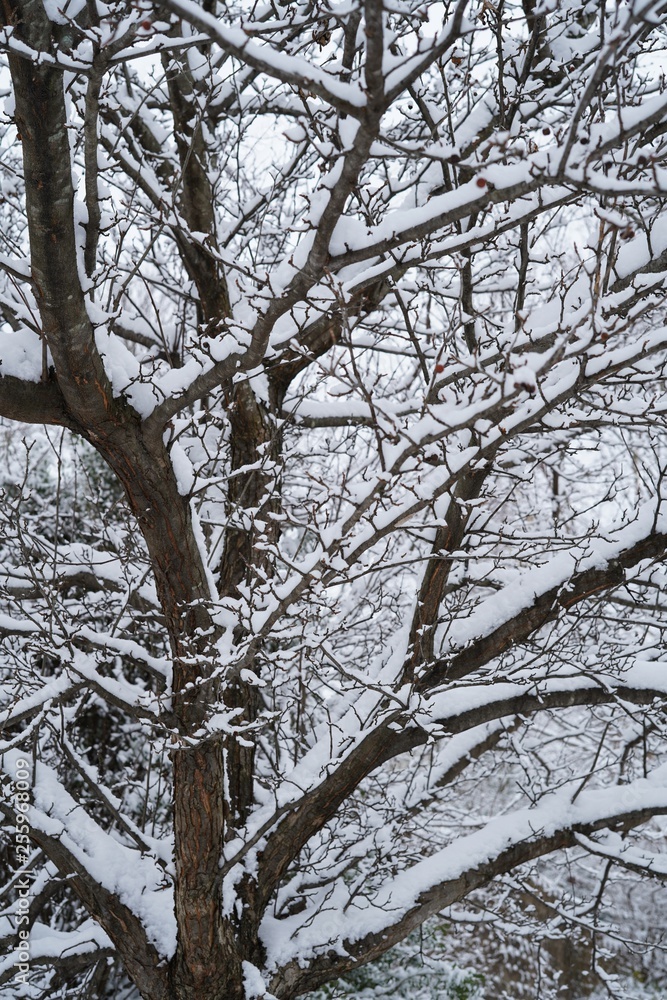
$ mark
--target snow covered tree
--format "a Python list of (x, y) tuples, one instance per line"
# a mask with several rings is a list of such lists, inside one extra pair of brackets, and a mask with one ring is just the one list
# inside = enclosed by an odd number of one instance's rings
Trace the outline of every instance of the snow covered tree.
[[(0, 988), (5, 996), (143, 997), (147, 1000), (287, 1000), (356, 976), (440, 912), (472, 905), (507, 921), (545, 879), (547, 855), (568, 859), (543, 895), (552, 929), (569, 912), (596, 942), (591, 970), (619, 992), (601, 945), (626, 878), (664, 879), (667, 800), (665, 567), (667, 179), (664, 0), (265, 0), (163, 0), (4, 0), (0, 38), (4, 108), (0, 129), (0, 413), (3, 423), (0, 705), (3, 827)], [(577, 892), (566, 874), (579, 863), (583, 873)]]

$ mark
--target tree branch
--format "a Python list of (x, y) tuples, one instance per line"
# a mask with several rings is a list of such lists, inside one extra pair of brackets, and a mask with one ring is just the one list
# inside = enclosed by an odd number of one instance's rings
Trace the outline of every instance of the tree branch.
[(40, 382), (28, 382), (14, 376), (0, 375), (0, 416), (8, 419), (31, 424), (42, 424), (63, 426), (74, 430), (78, 430), (78, 424), (69, 413), (64, 396), (54, 376), (50, 374), (47, 380)]
[[(359, 911), (355, 922), (349, 909), (347, 927), (353, 926), (360, 936), (352, 934), (343, 940), (324, 934), (322, 938), (331, 940), (332, 950), (311, 961), (307, 967), (296, 961), (285, 964), (269, 986), (278, 999), (311, 991), (326, 982), (379, 957), (432, 916), (503, 874), (547, 854), (578, 845), (578, 835), (587, 836), (601, 829), (617, 827), (627, 830), (647, 822), (655, 816), (667, 814), (667, 789), (644, 780), (623, 787), (622, 805), (619, 801), (619, 787), (592, 791), (572, 802), (567, 791), (546, 797), (538, 806), (495, 819), (479, 831), (455, 841), (449, 846), (404, 871), (380, 891), (378, 898)], [(438, 871), (446, 872), (446, 878), (438, 879)], [(318, 920), (311, 915), (308, 919), (309, 926)], [(299, 938), (297, 929), (291, 937)]]

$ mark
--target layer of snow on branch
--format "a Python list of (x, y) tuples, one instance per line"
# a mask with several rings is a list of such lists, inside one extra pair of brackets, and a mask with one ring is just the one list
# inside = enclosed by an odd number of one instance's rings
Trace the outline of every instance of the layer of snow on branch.
[[(63, 787), (52, 769), (38, 762), (36, 766), (33, 793), (34, 806), (30, 809), (29, 820), (32, 828), (58, 839), (62, 846), (90, 876), (98, 884), (117, 897), (141, 922), (149, 939), (161, 955), (168, 958), (174, 953), (176, 942), (176, 923), (170, 886), (165, 881), (165, 872), (155, 858), (123, 845), (94, 821)], [(13, 774), (22, 755), (15, 750), (5, 754), (5, 767)], [(157, 856), (169, 857), (171, 852), (167, 845), (153, 841)]]
[(607, 531), (607, 537), (598, 536), (590, 538), (585, 547), (578, 547), (559, 553), (544, 564), (517, 575), (516, 579), (482, 603), (469, 618), (456, 622), (449, 633), (448, 642), (451, 649), (456, 649), (477, 638), (487, 635), (531, 607), (539, 597), (556, 588), (565, 586), (575, 575), (590, 570), (606, 568), (612, 561), (654, 533), (667, 531), (667, 518), (663, 512), (656, 513), (655, 502), (650, 502), (640, 507), (632, 523)]
[(353, 906), (345, 906), (347, 887), (340, 883), (316, 914), (311, 911), (283, 919), (268, 918), (264, 921), (262, 937), (267, 950), (269, 965), (284, 965), (293, 956), (303, 958), (326, 951), (345, 952), (351, 944), (371, 934), (380, 934), (398, 923), (413, 909), (423, 906), (433, 914), (466, 893), (466, 884), (457, 884), (462, 877), (496, 861), (513, 847), (555, 837), (558, 833), (615, 821), (625, 815), (647, 811), (667, 812), (667, 788), (660, 782), (666, 777), (657, 772), (654, 779), (641, 779), (631, 784), (584, 792), (573, 802), (573, 788), (565, 788), (543, 799), (540, 805), (495, 818), (480, 830), (461, 838), (400, 873), (382, 887), (373, 900), (357, 897)]

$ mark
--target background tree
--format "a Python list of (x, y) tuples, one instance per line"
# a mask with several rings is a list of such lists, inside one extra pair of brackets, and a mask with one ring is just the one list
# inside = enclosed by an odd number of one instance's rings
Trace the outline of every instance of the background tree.
[[(569, 914), (592, 936), (592, 970), (618, 993), (604, 950), (616, 870), (660, 880), (667, 870), (659, 845), (667, 809), (664, 728), (665, 446), (665, 185), (664, 2), (414, 2), (215, 4), (7, 0), (3, 7), (2, 244), (0, 414), (6, 419), (2, 575), (2, 766), (5, 777), (1, 983), (16, 997), (17, 885), (11, 782), (21, 759), (31, 766), (31, 994), (222, 1000), (307, 994), (381, 957), (429, 918), (464, 901), (498, 915), (533, 892), (560, 919)], [(585, 871), (580, 894), (537, 862), (565, 849)]]

